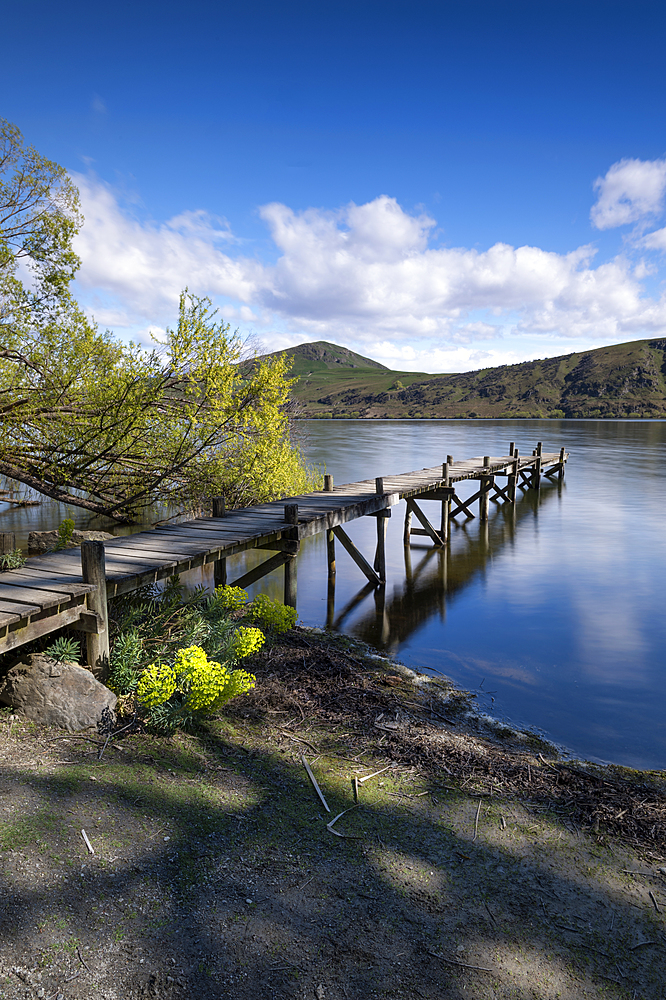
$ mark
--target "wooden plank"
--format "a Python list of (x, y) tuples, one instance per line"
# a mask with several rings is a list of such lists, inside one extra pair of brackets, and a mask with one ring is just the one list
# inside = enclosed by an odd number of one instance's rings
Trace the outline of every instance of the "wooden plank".
[(41, 606), (15, 600), (8, 601), (0, 599), (0, 609), (6, 613), (18, 615), (18, 619), (27, 618), (34, 614), (38, 614), (44, 610)]
[(31, 570), (27, 565), (18, 570), (13, 570), (6, 573), (0, 574), (0, 584), (10, 584), (14, 586), (61, 592), (70, 597), (77, 596), (91, 592), (94, 588), (89, 585), (63, 575), (49, 574), (50, 575)]
[(20, 602), (27, 604), (34, 604), (42, 608), (51, 607), (66, 603), (70, 600), (70, 594), (43, 589), (37, 589), (30, 587), (11, 586), (5, 583), (0, 584), (0, 599), (6, 601), (18, 600)]
[(384, 508), (395, 505), (401, 499), (397, 493), (392, 494), (375, 495), (368, 498), (359, 503), (350, 506), (327, 514), (298, 526), (299, 537), (304, 538), (324, 530), (332, 529), (339, 525)]
[[(20, 622), (23, 616), (13, 611), (0, 611), (0, 628), (6, 625), (10, 625), (14, 622)], [(2, 651), (2, 639), (0, 639), (0, 651)]]
[(81, 612), (86, 606), (82, 604), (67, 609), (57, 614), (52, 615), (19, 627), (9, 632), (4, 638), (0, 639), (0, 652), (4, 653), (64, 627), (78, 620)]

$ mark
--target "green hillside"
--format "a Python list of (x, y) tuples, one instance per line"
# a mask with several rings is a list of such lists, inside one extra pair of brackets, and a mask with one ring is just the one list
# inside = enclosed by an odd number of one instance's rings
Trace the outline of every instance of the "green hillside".
[(302, 416), (383, 418), (398, 417), (581, 417), (600, 418), (623, 417), (666, 417), (666, 339), (642, 340), (539, 360), (463, 373), (434, 375), (394, 371), (350, 351), (325, 342), (301, 345), (283, 352), (293, 358), (292, 373), (299, 377), (293, 394), (303, 407)]

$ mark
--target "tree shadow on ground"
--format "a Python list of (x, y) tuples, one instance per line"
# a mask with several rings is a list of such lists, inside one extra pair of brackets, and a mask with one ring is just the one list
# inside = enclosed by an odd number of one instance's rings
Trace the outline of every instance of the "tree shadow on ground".
[[(126, 998), (142, 996), (216, 998), (466, 998), (640, 997), (650, 1000), (664, 996), (661, 973), (666, 948), (659, 882), (621, 874), (637, 862), (625, 849), (569, 829), (554, 815), (535, 816), (518, 800), (480, 798), (370, 751), (356, 733), (332, 726), (299, 736), (237, 717), (198, 733), (165, 739), (132, 735), (98, 761), (98, 746), (21, 726), (0, 745), (0, 806), (5, 813), (1, 837), (3, 898), (0, 951), (2, 997)], [(334, 836), (325, 823), (354, 804), (350, 776), (388, 768), (361, 786), (360, 803), (333, 827), (354, 840)], [(299, 758), (305, 748), (332, 813), (325, 813)], [(89, 854), (80, 831), (85, 830), (96, 854)]]

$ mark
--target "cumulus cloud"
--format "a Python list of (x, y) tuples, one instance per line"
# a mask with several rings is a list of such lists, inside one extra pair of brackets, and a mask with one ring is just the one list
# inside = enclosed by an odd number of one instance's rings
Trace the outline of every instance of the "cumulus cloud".
[(500, 357), (493, 343), (510, 336), (533, 341), (546, 337), (605, 342), (662, 332), (666, 325), (666, 301), (648, 298), (639, 278), (646, 274), (623, 257), (593, 267), (595, 249), (585, 246), (565, 254), (499, 243), (485, 250), (432, 246), (433, 218), (408, 213), (394, 199), (383, 195), (364, 205), (351, 204), (335, 212), (311, 209), (299, 213), (277, 202), (259, 210), (278, 252), (273, 264), (246, 255), (226, 224), (201, 211), (186, 212), (161, 224), (142, 221), (122, 209), (110, 188), (94, 179), (78, 177), (86, 223), (76, 245), (83, 262), (79, 283), (110, 313), (143, 325), (171, 321), (182, 287), (223, 300), (225, 318), (265, 331), (277, 327), (280, 338), (333, 340), (375, 351), (375, 357), (401, 359), (417, 369), (423, 356), (456, 358), (464, 344), (470, 364), (478, 354), (473, 345), (483, 343), (483, 357)]
[(179, 293), (186, 285), (196, 292), (214, 295), (229, 295), (245, 304), (253, 295), (253, 272), (260, 274), (261, 268), (248, 261), (236, 261), (217, 248), (234, 240), (227, 223), (200, 210), (184, 212), (162, 224), (144, 223), (122, 210), (111, 188), (93, 178), (73, 175), (80, 192), (85, 223), (75, 242), (75, 248), (83, 262), (77, 280), (84, 289), (103, 291), (121, 303), (123, 312), (144, 318), (160, 317), (177, 307)]
[(642, 161), (638, 159), (622, 159), (611, 166), (605, 176), (597, 178), (593, 186), (597, 194), (597, 200), (590, 213), (593, 224), (600, 230), (608, 229), (639, 221), (648, 216), (658, 215), (663, 207), (664, 194), (666, 190), (666, 159), (650, 161)]

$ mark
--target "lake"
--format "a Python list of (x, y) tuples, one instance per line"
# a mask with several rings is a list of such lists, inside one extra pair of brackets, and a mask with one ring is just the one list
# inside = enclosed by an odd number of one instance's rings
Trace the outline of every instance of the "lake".
[[(642, 768), (666, 768), (666, 617), (664, 613), (666, 421), (485, 420), (413, 421), (316, 420), (300, 422), (304, 452), (312, 463), (324, 465), (337, 484), (433, 466), (447, 459), (507, 453), (510, 440), (526, 455), (541, 440), (545, 452), (565, 447), (571, 453), (563, 484), (544, 482), (541, 492), (526, 491), (515, 505), (492, 506), (487, 526), (476, 519), (453, 525), (448, 551), (435, 550), (428, 541), (417, 537), (406, 551), (402, 542), (404, 503), (394, 507), (388, 525), (386, 590), (375, 593), (339, 543), (334, 604), (327, 593), (325, 535), (304, 539), (298, 566), (298, 612), (305, 624), (334, 627), (388, 651), (407, 665), (446, 675), (478, 695), (479, 708), (515, 725), (532, 727), (582, 757)], [(30, 529), (55, 526), (68, 514), (81, 526), (103, 526), (83, 513), (49, 502), (39, 506), (2, 513), (2, 530), (14, 530), (22, 542)], [(375, 518), (364, 518), (345, 527), (366, 558), (373, 555), (376, 536)], [(254, 552), (229, 559), (230, 580), (259, 559)], [(281, 598), (281, 571), (251, 587)], [(423, 503), (435, 520), (439, 504)], [(478, 487), (473, 482), (460, 488), (468, 496)]]

